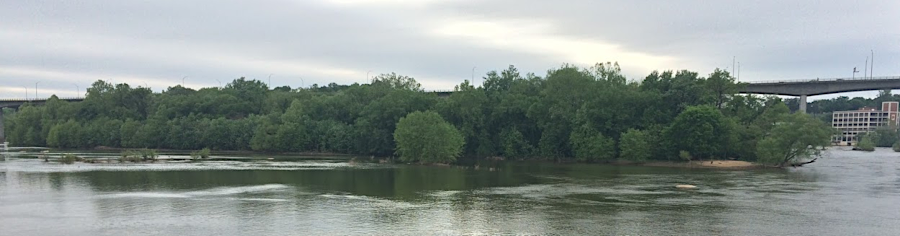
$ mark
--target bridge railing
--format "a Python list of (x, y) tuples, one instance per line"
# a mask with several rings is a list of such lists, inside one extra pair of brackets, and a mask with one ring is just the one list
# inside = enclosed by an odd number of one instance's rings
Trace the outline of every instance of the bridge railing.
[(866, 81), (881, 80), (885, 80), (900, 79), (900, 76), (881, 76), (879, 77), (867, 77), (845, 78), (821, 78), (811, 79), (789, 80), (780, 80), (766, 81), (762, 81), (742, 82), (749, 84), (767, 84), (788, 83), (811, 82), (823, 82), (846, 81)]

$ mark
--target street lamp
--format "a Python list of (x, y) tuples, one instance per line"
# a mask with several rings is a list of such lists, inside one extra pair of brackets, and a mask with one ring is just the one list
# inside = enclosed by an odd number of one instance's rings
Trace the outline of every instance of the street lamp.
[(29, 95), (27, 90), (28, 89), (27, 86), (23, 86), (24, 89), (25, 87), (25, 96), (26, 94), (25, 98), (27, 102), (28, 99), (29, 101), (28, 96)]
[(37, 85), (41, 82), (39, 81), (35, 83), (35, 97), (33, 98), (37, 99), (38, 96)]
[(267, 84), (271, 89), (271, 76), (274, 74), (269, 74), (268, 77), (268, 84)]
[(471, 82), (473, 85), (474, 86), (475, 84), (474, 79), (474, 75), (475, 69), (478, 67), (474, 66), (473, 65), (471, 76)]
[(302, 77), (298, 77), (301, 81), (301, 87), (302, 89), (305, 85), (305, 82)]
[(80, 92), (80, 87), (76, 84), (73, 83), (73, 84), (76, 88), (76, 92), (75, 96), (76, 98), (80, 95), (77, 94)]
[(855, 74), (859, 72), (857, 69), (857, 67), (854, 67), (853, 70), (853, 74), (852, 79), (855, 79)]
[(185, 79), (186, 78), (189, 76), (184, 76), (182, 79), (182, 87), (185, 87), (184, 83)]
[(869, 76), (871, 80), (873, 76), (874, 64), (874, 50), (871, 50), (871, 67), (869, 71)]
[(218, 82), (219, 86), (220, 87), (221, 87), (221, 83), (218, 79), (214, 79)]

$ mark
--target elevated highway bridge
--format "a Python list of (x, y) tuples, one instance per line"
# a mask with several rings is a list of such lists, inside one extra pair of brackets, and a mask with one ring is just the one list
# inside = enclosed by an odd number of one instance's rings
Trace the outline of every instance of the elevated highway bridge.
[(801, 112), (806, 112), (807, 97), (811, 96), (849, 92), (878, 90), (891, 89), (900, 89), (900, 76), (893, 76), (889, 77), (853, 78), (837, 78), (787, 81), (770, 81), (743, 83), (738, 93), (749, 94), (763, 94), (793, 96), (798, 96), (800, 99), (799, 103)]

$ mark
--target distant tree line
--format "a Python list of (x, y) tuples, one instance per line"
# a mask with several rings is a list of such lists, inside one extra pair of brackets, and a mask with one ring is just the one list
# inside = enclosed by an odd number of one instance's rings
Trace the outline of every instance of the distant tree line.
[[(757, 147), (778, 137), (778, 125), (822, 131), (820, 135), (781, 147), (785, 153), (812, 145), (827, 144), (831, 134), (828, 125), (804, 115), (793, 116), (780, 98), (736, 95), (740, 86), (728, 72), (717, 69), (705, 77), (688, 70), (653, 72), (640, 81), (628, 81), (616, 63), (599, 63), (588, 68), (565, 65), (547, 71), (546, 75), (522, 74), (513, 66), (486, 74), (480, 87), (466, 81), (456, 86), (453, 94), (445, 98), (423, 91), (414, 78), (391, 73), (379, 75), (369, 84), (313, 86), (306, 88), (279, 87), (272, 89), (258, 80), (237, 79), (223, 87), (212, 87), (195, 90), (178, 85), (156, 94), (148, 88), (98, 81), (90, 87), (83, 102), (67, 102), (52, 98), (41, 106), (24, 105), (7, 119), (8, 140), (15, 145), (66, 148), (91, 148), (99, 146), (134, 148), (245, 150), (269, 152), (324, 152), (384, 156), (406, 153), (424, 155), (428, 153), (396, 145), (402, 138), (394, 133), (436, 132), (451, 146), (458, 146), (455, 156), (597, 162), (619, 159), (636, 161), (677, 160), (682, 151), (694, 159), (729, 158), (752, 161), (762, 160), (760, 148), (772, 151), (775, 147)], [(452, 126), (424, 129), (430, 121), (445, 121)], [(411, 126), (398, 130), (398, 122), (411, 113), (419, 114), (405, 122)], [(441, 141), (411, 137), (405, 140)]]

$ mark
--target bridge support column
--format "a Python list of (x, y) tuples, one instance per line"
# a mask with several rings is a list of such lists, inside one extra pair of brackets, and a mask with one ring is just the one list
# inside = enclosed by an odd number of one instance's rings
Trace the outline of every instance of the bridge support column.
[(807, 111), (807, 95), (800, 95), (799, 102), (799, 112), (804, 113), (808, 112)]
[(3, 109), (4, 108), (0, 107), (0, 144), (6, 142), (5, 136), (4, 129)]

